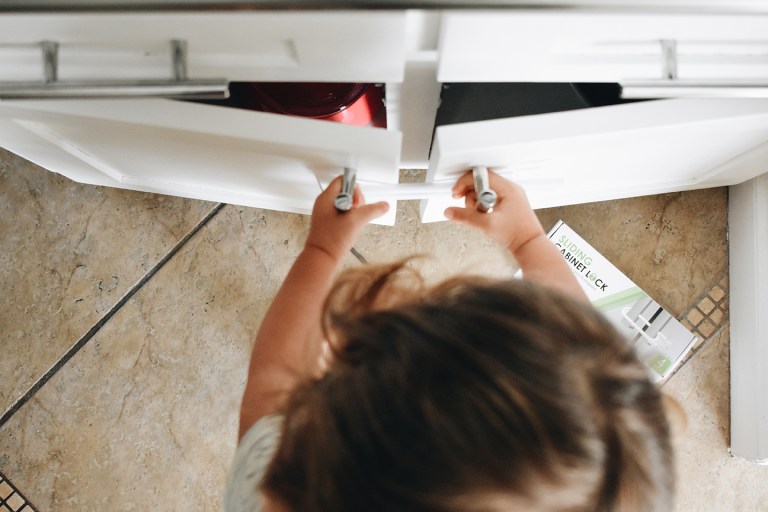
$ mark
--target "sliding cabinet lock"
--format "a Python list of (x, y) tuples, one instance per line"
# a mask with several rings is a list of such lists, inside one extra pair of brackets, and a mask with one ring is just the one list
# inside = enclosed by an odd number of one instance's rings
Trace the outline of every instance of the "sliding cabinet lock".
[(0, 99), (18, 99), (79, 98), (88, 99), (101, 98), (150, 97), (162, 97), (192, 99), (226, 99), (229, 95), (229, 83), (225, 78), (211, 79), (189, 79), (187, 75), (187, 42), (183, 40), (170, 40), (172, 75), (172, 80), (138, 80), (116, 81), (112, 80), (90, 81), (60, 81), (58, 77), (58, 62), (59, 44), (54, 41), (44, 41), (40, 43), (43, 59), (43, 80), (39, 82), (0, 82)]
[[(452, 184), (438, 183), (405, 183), (381, 186), (373, 186), (373, 192), (377, 197), (386, 196), (390, 199), (399, 199), (406, 200), (421, 199), (431, 197), (444, 197), (451, 194)], [(497, 195), (490, 187), (487, 167), (477, 166), (472, 169), (475, 192), (477, 196), (476, 209), (482, 213), (491, 213), (497, 202)], [(348, 167), (344, 169), (341, 189), (334, 200), (334, 207), (341, 212), (346, 212), (352, 209), (356, 179), (356, 170)]]

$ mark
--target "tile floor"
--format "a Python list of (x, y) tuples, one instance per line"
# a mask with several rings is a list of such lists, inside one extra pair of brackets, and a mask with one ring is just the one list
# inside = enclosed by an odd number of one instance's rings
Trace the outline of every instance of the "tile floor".
[[(0, 328), (0, 472), (40, 511), (97, 510), (218, 510), (227, 466), (234, 451), (239, 397), (244, 383), (250, 343), (265, 310), (302, 243), (309, 224), (305, 216), (75, 184), (0, 149)], [(691, 357), (664, 386), (684, 403), (690, 416), (689, 434), (679, 448), (679, 510), (768, 510), (768, 469), (735, 459), (728, 455), (727, 189), (706, 190), (544, 210), (538, 212), (546, 228), (561, 217), (701, 338)], [(355, 249), (364, 259), (375, 261), (418, 252), (437, 254), (443, 263), (435, 274), (468, 270), (495, 275), (510, 275), (515, 266), (508, 256), (477, 233), (448, 224), (420, 225), (413, 202), (400, 203), (396, 228), (371, 226)], [(361, 264), (350, 254), (347, 265)]]
[(11, 482), (4, 477), (2, 473), (0, 473), (0, 512), (35, 512), (34, 509), (22, 494), (15, 488)]

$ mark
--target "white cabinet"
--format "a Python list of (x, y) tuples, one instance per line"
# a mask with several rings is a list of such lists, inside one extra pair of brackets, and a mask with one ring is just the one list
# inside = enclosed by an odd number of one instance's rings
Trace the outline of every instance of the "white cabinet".
[(441, 32), (438, 80), (445, 82), (553, 81), (570, 82), (617, 82), (626, 79), (662, 79), (662, 57), (661, 40), (675, 40), (677, 45), (678, 73), (680, 79), (768, 79), (768, 16), (759, 14), (742, 15), (629, 13), (622, 14), (579, 11), (481, 11), (451, 12), (444, 14)]
[(394, 11), (376, 13), (323, 11), (275, 12), (258, 12), (188, 13), (93, 13), (0, 15), (0, 81), (23, 81), (42, 80), (42, 56), (39, 44), (45, 40), (59, 42), (59, 78), (63, 80), (166, 79), (171, 75), (171, 39), (186, 40), (188, 47), (188, 70), (190, 78), (225, 78), (231, 81), (397, 82), (402, 80), (405, 60), (405, 13)]
[[(168, 194), (308, 214), (321, 187), (348, 167), (357, 168), (360, 183), (396, 184), (399, 177), (400, 133), (383, 129), (356, 127), (330, 122), (173, 101), (148, 100), (37, 101), (0, 102), (0, 139), (4, 147), (46, 168), (80, 182)], [(394, 207), (378, 222), (393, 225), (396, 212)]]
[[(768, 99), (678, 99), (663, 100), (443, 126), (437, 127), (427, 179), (436, 182), (453, 182), (467, 169), (477, 165), (488, 166), (524, 186), (533, 208), (539, 208), (740, 183), (768, 170)], [(458, 204), (447, 196), (422, 202), (422, 221), (445, 220), (442, 213), (447, 206)]]
[[(397, 130), (388, 131), (166, 100), (45, 100), (0, 102), (0, 145), (42, 166), (80, 182), (142, 190), (308, 214), (320, 187), (348, 166), (358, 169), (360, 183), (397, 184), (401, 137)], [(230, 81), (376, 82), (402, 83), (405, 71), (406, 13), (402, 11), (375, 12), (313, 11), (276, 12), (256, 11), (248, 12), (215, 12), (24, 14), (0, 15), (0, 82), (43, 82), (42, 41), (58, 42), (58, 80), (85, 83), (120, 80), (171, 79), (171, 40), (184, 40), (187, 46), (187, 74), (191, 79), (224, 78)], [(389, 214), (378, 222), (393, 225), (396, 208), (391, 208)]]
[[(739, 78), (768, 77), (768, 16), (600, 13), (576, 11), (264, 11), (209, 13), (137, 13), (0, 15), (0, 71), (2, 80), (32, 80), (41, 78), (40, 41), (58, 41), (60, 80), (169, 78), (169, 40), (187, 40), (190, 78), (224, 77), (232, 81), (322, 81), (387, 83), (388, 130), (364, 128), (167, 100), (114, 100), (0, 101), (0, 145), (78, 181), (307, 213), (320, 186), (347, 166), (358, 169), (358, 182), (376, 199), (429, 196), (423, 207), (425, 221), (442, 219), (442, 209), (450, 203), (448, 183), (472, 165), (487, 165), (524, 184), (535, 207), (543, 207), (738, 183), (764, 172), (768, 122), (768, 100), (681, 100), (655, 101), (440, 127), (433, 138), (433, 117), (438, 104), (441, 81), (599, 81), (660, 76), (662, 38), (678, 41), (680, 77)], [(428, 168), (428, 186), (406, 193), (396, 186), (399, 166)], [(385, 222), (394, 222), (394, 208)]]

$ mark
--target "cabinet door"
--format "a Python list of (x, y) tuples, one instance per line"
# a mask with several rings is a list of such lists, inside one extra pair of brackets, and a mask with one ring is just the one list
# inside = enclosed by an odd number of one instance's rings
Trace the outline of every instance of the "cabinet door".
[(677, 44), (677, 65), (679, 79), (768, 79), (767, 14), (729, 15), (652, 14), (644, 13), (619, 14), (552, 10), (546, 11), (451, 12), (444, 15), (440, 41), (438, 79), (443, 82), (533, 82), (537, 81), (574, 82), (616, 82), (628, 79), (662, 79), (662, 52), (660, 39), (675, 40)]
[(32, 14), (0, 14), (0, 81), (43, 80), (42, 54), (39, 43), (46, 40), (59, 42), (59, 76), (60, 80), (171, 79), (171, 39), (182, 39), (188, 43), (188, 73), (190, 78), (223, 78), (233, 81), (401, 82), (404, 72), (405, 14), (401, 12), (380, 12), (374, 16), (364, 12), (322, 11), (280, 12), (253, 11), (249, 12), (86, 13)]
[[(653, 101), (546, 114), (442, 126), (437, 128), (427, 178), (429, 182), (451, 182), (472, 166), (485, 165), (524, 186), (533, 208), (541, 208), (739, 183), (765, 172), (768, 159), (768, 100), (726, 99), (679, 99)], [(460, 204), (447, 197), (422, 201), (422, 220), (426, 222), (444, 220), (443, 211), (448, 206)]]
[[(80, 182), (309, 214), (320, 188), (348, 167), (357, 168), (359, 181), (364, 188), (366, 182), (397, 184), (399, 176), (400, 133), (377, 128), (355, 127), (336, 123), (167, 100), (91, 100), (87, 101), (52, 101), (0, 102), (0, 145), (48, 169)], [(380, 219), (381, 223), (393, 225), (396, 209), (393, 204), (387, 217)]]

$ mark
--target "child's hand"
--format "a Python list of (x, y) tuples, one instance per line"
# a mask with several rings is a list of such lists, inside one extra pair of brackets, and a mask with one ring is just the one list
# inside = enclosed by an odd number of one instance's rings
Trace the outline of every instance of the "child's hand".
[(313, 208), (310, 231), (305, 246), (319, 249), (325, 252), (338, 261), (350, 250), (365, 226), (372, 220), (385, 214), (389, 208), (388, 203), (382, 202), (366, 205), (361, 189), (356, 185), (354, 192), (352, 209), (347, 212), (339, 212), (334, 205), (334, 200), (341, 190), (342, 178), (338, 177), (320, 194), (316, 200)]
[(497, 201), (492, 213), (482, 213), (476, 210), (477, 196), (474, 186), (473, 176), (471, 171), (462, 176), (454, 186), (452, 190), (454, 198), (465, 197), (465, 208), (455, 207), (447, 208), (444, 215), (452, 221), (471, 226), (479, 229), (496, 242), (509, 249), (513, 254), (522, 246), (529, 241), (545, 233), (530, 205), (524, 191), (519, 185), (507, 180), (492, 172), (488, 172), (490, 187), (497, 193)]

